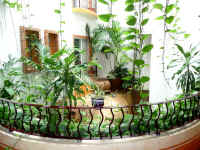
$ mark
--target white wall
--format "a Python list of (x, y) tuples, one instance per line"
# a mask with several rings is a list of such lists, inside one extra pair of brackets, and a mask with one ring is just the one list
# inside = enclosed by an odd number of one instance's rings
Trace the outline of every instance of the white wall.
[[(170, 99), (180, 92), (181, 91), (176, 89), (175, 82), (171, 80), (172, 72), (173, 74), (174, 70), (166, 70), (166, 76), (170, 83), (170, 86), (168, 86), (163, 76), (162, 69), (162, 60), (161, 58), (162, 54), (162, 50), (159, 48), (163, 46), (162, 42), (163, 38), (163, 26), (162, 21), (158, 21), (154, 19), (160, 15), (161, 15), (159, 10), (153, 10), (152, 14), (149, 15), (150, 19), (149, 23), (145, 26), (145, 31), (143, 31), (147, 34), (152, 34), (152, 43), (154, 47), (151, 53), (151, 61), (150, 66), (151, 64), (150, 75), (150, 102), (157, 102), (164, 101), (168, 99)], [(199, 5), (200, 7), (200, 1), (195, 0), (185, 1), (180, 1), (179, 5), (181, 9), (179, 13), (180, 20), (179, 24), (182, 28), (182, 30), (187, 31), (185, 32), (190, 33), (193, 35), (188, 40), (182, 41), (179, 43), (186, 47), (190, 47), (189, 46), (192, 42), (194, 45), (199, 42), (200, 28), (200, 18), (198, 17), (200, 14)], [(117, 3), (113, 4), (113, 14), (117, 15), (116, 19), (120, 22), (123, 27), (127, 27), (126, 22), (127, 15), (130, 13), (124, 12), (125, 6), (124, 1), (118, 1)], [(166, 55), (165, 60), (165, 65), (167, 65), (173, 56), (171, 55), (175, 52), (174, 45), (174, 41), (167, 39)], [(165, 2), (161, 0), (157, 0), (158, 3), (163, 3)]]
[[(59, 1), (39, 0), (23, 0), (23, 5), (26, 6), (27, 4), (31, 7), (25, 7), (20, 13), (14, 10), (6, 7), (0, 2), (0, 40), (1, 50), (0, 61), (5, 60), (8, 54), (12, 54), (13, 56), (18, 57), (21, 55), (20, 40), (19, 26), (32, 27), (41, 29), (41, 35), (43, 38), (43, 30), (47, 29), (52, 30), (59, 30), (59, 23), (60, 19), (59, 15), (54, 13), (54, 9), (59, 8)], [(171, 73), (172, 71), (167, 71), (167, 77), (170, 81), (170, 87), (168, 87), (163, 77), (162, 72), (162, 64), (161, 57), (162, 51), (159, 49), (162, 45), (163, 31), (163, 27), (160, 21), (154, 21), (155, 17), (158, 16), (159, 11), (154, 10), (151, 16), (151, 21), (146, 27), (145, 33), (152, 34), (152, 43), (154, 44), (154, 48), (151, 54), (150, 95), (150, 101), (153, 102), (163, 101), (172, 97), (179, 92), (176, 88), (174, 82), (170, 80)], [(88, 23), (92, 28), (96, 26), (97, 20), (93, 17), (88, 16), (85, 14), (72, 13), (72, 4), (69, 0), (63, 10), (62, 16), (66, 22), (66, 24), (62, 26), (65, 31), (63, 34), (63, 39), (67, 41), (68, 46), (73, 46), (73, 42), (72, 35), (75, 34), (81, 35), (85, 35), (85, 24)], [(183, 29), (192, 34), (191, 38), (184, 42), (185, 47), (191, 43), (195, 43), (199, 42), (200, 17), (199, 19), (200, 12), (199, 7), (200, 1), (194, 0), (188, 1), (180, 1), (180, 6), (181, 10), (179, 15), (181, 20), (180, 23)], [(120, 21), (122, 26), (126, 26), (125, 21), (127, 13), (123, 12), (125, 7), (124, 2), (120, 1), (118, 3), (113, 5), (113, 13), (118, 15), (117, 19)], [(104, 13), (108, 12), (108, 6), (98, 3), (98, 14)], [(174, 42), (172, 41), (167, 41), (167, 53), (171, 53), (173, 51), (172, 46), (173, 48)], [(166, 57), (166, 65), (169, 61), (170, 55)]]
[[(159, 21), (154, 21), (151, 25), (148, 30), (152, 33), (153, 37), (152, 36), (152, 41), (154, 45), (154, 48), (152, 52), (151, 61), (151, 68), (150, 95), (150, 101), (153, 102), (157, 102), (172, 98), (174, 96), (179, 93), (181, 92), (176, 89), (175, 82), (171, 80), (172, 73), (176, 70), (165, 70), (167, 71), (166, 75), (170, 83), (170, 86), (167, 85), (163, 77), (162, 70), (162, 64), (161, 58), (162, 50), (159, 49), (162, 45), (163, 30), (162, 32), (163, 27), (160, 23)], [(188, 39), (184, 41), (180, 42), (183, 46), (188, 47), (188, 45), (192, 43), (194, 44), (199, 42), (199, 38), (200, 18), (197, 17), (200, 13), (199, 7), (200, 5), (200, 1), (192, 0), (189, 1), (180, 1), (180, 7), (181, 9), (179, 15), (180, 19), (181, 19), (179, 23), (183, 30), (184, 30), (188, 33), (192, 34), (191, 38)], [(167, 40), (167, 46), (166, 53), (168, 53), (165, 58), (166, 62), (165, 63), (166, 65), (170, 61), (173, 56), (170, 54), (175, 51), (174, 50), (173, 48), (175, 43), (171, 40)], [(158, 16), (159, 11), (154, 11), (152, 16), (152, 20), (156, 16)]]
[[(22, 11), (16, 11), (15, 9), (11, 9), (6, 6), (2, 3), (0, 3), (0, 40), (0, 44), (2, 48), (0, 58), (1, 61), (6, 59), (8, 54), (11, 54), (16, 57), (21, 57), (20, 32), (19, 27), (21, 26), (28, 27), (37, 28), (41, 30), (41, 38), (44, 43), (44, 30), (49, 30), (60, 31), (60, 15), (55, 13), (54, 10), (59, 8), (59, 1), (39, 0), (23, 0), (22, 3), (23, 7)], [(62, 25), (62, 30), (64, 30), (62, 37), (62, 39), (67, 41), (67, 46), (72, 47), (73, 45), (73, 34), (80, 35), (86, 35), (85, 30), (85, 26), (87, 22), (93, 29), (96, 24), (97, 18), (86, 14), (81, 13), (81, 14), (72, 12), (72, 1), (68, 1), (70, 2), (66, 2), (65, 7), (62, 8), (62, 19), (67, 23)]]

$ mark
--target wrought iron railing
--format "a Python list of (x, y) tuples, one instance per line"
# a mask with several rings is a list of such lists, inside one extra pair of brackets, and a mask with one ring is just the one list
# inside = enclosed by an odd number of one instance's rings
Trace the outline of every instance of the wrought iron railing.
[(97, 0), (73, 0), (73, 7), (76, 8), (83, 8), (91, 10), (95, 12), (96, 12), (97, 8)]
[(160, 133), (186, 124), (200, 118), (200, 95), (195, 95), (178, 100), (168, 101), (162, 103), (152, 104), (141, 104), (133, 106), (115, 107), (104, 107), (100, 108), (88, 107), (73, 107), (51, 106), (45, 106), (33, 104), (27, 104), (19, 103), (4, 99), (0, 99), (0, 125), (12, 131), (16, 131), (32, 135), (36, 135), (45, 137), (49, 137), (71, 139), (76, 139), (80, 140), (85, 139), (106, 139), (121, 138), (139, 136), (147, 134), (155, 134), (160, 135)]

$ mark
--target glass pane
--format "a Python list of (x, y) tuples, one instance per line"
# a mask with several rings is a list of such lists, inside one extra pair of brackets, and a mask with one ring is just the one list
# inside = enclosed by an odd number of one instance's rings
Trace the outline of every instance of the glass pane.
[(74, 39), (74, 47), (77, 48), (81, 48), (80, 45), (81, 47), (80, 43), (80, 39)]
[(92, 8), (96, 8), (96, 0), (92, 0)]
[(73, 5), (75, 8), (79, 8), (79, 0), (75, 0), (73, 1), (74, 3)]
[(81, 8), (84, 8), (88, 9), (88, 0), (81, 0)]
[(83, 52), (81, 59), (82, 57), (82, 62), (85, 63), (86, 63), (88, 59), (87, 55), (88, 57), (88, 40), (86, 39), (81, 39), (82, 43), (81, 48), (82, 49), (86, 52), (84, 54)]

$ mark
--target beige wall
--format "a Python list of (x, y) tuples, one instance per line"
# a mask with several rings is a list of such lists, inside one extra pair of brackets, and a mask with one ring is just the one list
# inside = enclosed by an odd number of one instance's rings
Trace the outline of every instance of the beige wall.
[[(161, 136), (155, 136), (157, 135), (149, 136), (145, 136), (132, 138), (128, 138), (111, 140), (91, 140), (87, 141), (85, 140), (81, 141), (69, 140), (63, 140), (44, 138), (31, 136), (27, 136), (21, 135), (15, 136), (6, 132), (2, 130), (0, 130), (0, 143), (3, 143), (12, 147), (14, 147), (18, 150), (74, 150), (125, 150), (149, 150), (172, 149), (181, 150), (181, 145), (183, 146), (189, 142), (187, 141), (189, 141), (196, 138), (200, 139), (199, 132), (200, 134), (200, 122), (195, 121), (184, 127), (161, 134)], [(187, 150), (199, 150), (197, 149), (193, 149), (187, 146)]]

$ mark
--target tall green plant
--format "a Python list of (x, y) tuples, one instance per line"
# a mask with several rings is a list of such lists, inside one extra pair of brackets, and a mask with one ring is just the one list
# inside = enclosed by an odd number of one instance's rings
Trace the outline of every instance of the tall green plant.
[[(128, 42), (128, 46), (124, 47), (124, 50), (129, 51), (133, 51), (133, 57), (131, 57), (127, 55), (127, 60), (131, 61), (132, 63), (132, 71), (130, 72), (130, 76), (126, 77), (125, 79), (130, 81), (132, 84), (131, 88), (135, 89), (140, 91), (141, 95), (145, 95), (142, 92), (145, 83), (149, 81), (149, 77), (145, 76), (142, 76), (142, 71), (147, 64), (145, 64), (144, 57), (147, 54), (152, 50), (153, 46), (154, 45), (150, 44), (145, 45), (144, 42), (149, 36), (149, 35), (144, 33), (144, 29), (145, 25), (149, 22), (149, 18), (144, 15), (150, 12), (150, 5), (153, 0), (126, 0), (125, 2), (126, 6), (125, 11), (131, 13), (133, 13), (127, 17), (127, 21), (128, 29), (124, 33)], [(111, 13), (109, 14), (103, 14), (99, 15), (100, 19), (106, 22), (108, 22), (114, 17), (116, 16)], [(109, 4), (109, 2), (105, 0), (99, 0), (99, 3), (100, 2), (107, 5)], [(118, 0), (112, 1), (114, 0), (109, 0), (113, 2), (114, 2)]]
[(179, 4), (179, 0), (172, 1), (168, 0), (166, 0), (162, 2), (156, 2), (153, 6), (153, 8), (158, 10), (162, 13), (161, 14), (157, 13), (159, 14), (157, 18), (156, 16), (156, 20), (159, 20), (163, 22), (163, 40), (162, 45), (160, 48), (162, 52), (162, 70), (163, 76), (168, 86), (170, 86), (169, 77), (168, 79), (166, 75), (167, 73), (167, 69), (166, 71), (167, 66), (165, 62), (166, 62), (167, 56), (166, 58), (168, 48), (167, 41), (171, 40), (175, 42), (176, 44), (180, 39), (182, 35), (185, 39), (186, 39), (190, 37), (190, 34), (189, 34), (182, 30), (178, 23), (180, 19), (178, 16), (178, 14), (180, 10)]
[[(44, 46), (40, 44), (38, 46), (40, 64), (38, 64), (31, 60), (26, 58), (22, 58), (22, 61), (27, 64), (32, 66), (37, 70), (39, 71), (40, 75), (40, 77), (45, 80), (43, 80), (39, 90), (43, 91), (44, 95), (42, 97), (44, 101), (50, 102), (51, 105), (56, 105), (56, 101), (57, 102), (61, 99), (62, 99), (65, 106), (69, 105), (70, 106), (75, 105), (77, 104), (77, 100), (82, 98), (81, 97), (77, 95), (79, 94), (84, 92), (79, 88), (83, 85), (85, 85), (92, 84), (88, 78), (84, 73), (84, 70), (86, 73), (88, 66), (89, 65), (83, 64), (75, 64), (78, 58), (77, 54), (76, 56), (76, 51), (82, 53), (84, 52), (77, 49), (70, 49), (65, 47), (60, 50), (54, 54), (52, 56), (50, 53), (48, 49)], [(74, 92), (78, 93), (77, 94), (76, 96)]]
[(123, 33), (122, 28), (121, 28), (119, 23), (115, 21), (112, 21), (112, 25), (105, 25), (99, 24), (98, 27), (93, 30), (91, 35), (90, 31), (87, 26), (86, 30), (88, 34), (90, 38), (89, 37), (92, 47), (92, 49), (94, 53), (99, 52), (101, 52), (105, 54), (109, 54), (110, 53), (114, 55), (114, 68), (116, 68), (120, 63), (120, 53), (122, 52), (124, 44), (123, 46), (123, 42), (124, 42), (122, 35), (123, 37)]
[(185, 95), (189, 95), (191, 92), (191, 91), (195, 89), (196, 77), (199, 76), (200, 70), (199, 64), (200, 64), (199, 58), (200, 54), (200, 53), (196, 46), (190, 46), (189, 50), (187, 51), (183, 49), (183, 47), (177, 44), (176, 45), (178, 51), (177, 58), (173, 59), (168, 65), (168, 69), (174, 68), (173, 69), (177, 70), (177, 71), (173, 73), (172, 80), (173, 80), (177, 79), (176, 84), (177, 88), (182, 90), (182, 91)]
[(144, 28), (147, 24), (149, 22), (149, 18), (144, 16), (148, 13), (150, 12), (151, 5), (150, 5), (152, 1), (150, 0), (128, 0), (124, 3), (126, 3), (126, 7), (125, 11), (128, 12), (132, 12), (130, 13), (132, 14), (127, 17), (127, 22), (126, 22), (129, 27), (126, 32), (123, 33), (126, 35), (126, 40), (129, 42), (128, 46), (124, 48), (127, 51), (133, 51), (133, 55), (132, 59), (131, 57), (127, 55), (127, 59), (129, 59), (132, 63), (132, 67), (131, 76), (127, 77), (126, 80), (128, 80), (132, 81), (132, 88), (140, 91), (140, 95), (143, 97), (145, 94), (142, 93), (143, 88), (145, 83), (149, 81), (149, 77), (147, 76), (142, 76), (142, 70), (149, 64), (145, 64), (144, 57), (146, 55), (152, 50), (153, 46), (152, 44), (145, 44), (144, 42), (148, 37), (149, 39), (149, 34), (145, 34), (144, 32)]

